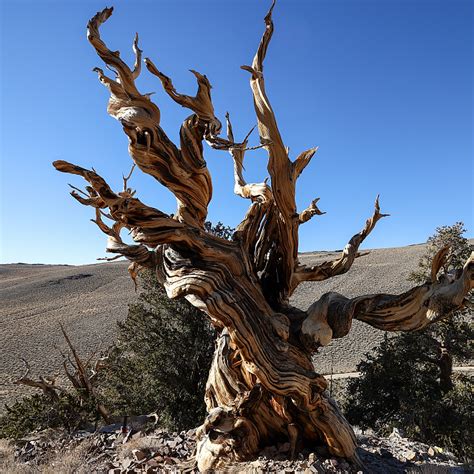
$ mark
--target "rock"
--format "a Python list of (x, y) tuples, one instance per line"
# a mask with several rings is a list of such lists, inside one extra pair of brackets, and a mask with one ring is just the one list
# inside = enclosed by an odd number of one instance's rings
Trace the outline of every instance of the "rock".
[(414, 461), (416, 459), (417, 455), (417, 453), (411, 450), (410, 450), (406, 452), (406, 459), (409, 461)]
[(155, 459), (151, 459), (145, 462), (147, 467), (153, 467), (151, 468), (157, 467), (159, 466), (159, 462)]
[(401, 430), (397, 428), (393, 428), (392, 432), (389, 436), (389, 439), (395, 438), (396, 439), (400, 439), (404, 438), (404, 432)]
[(122, 469), (125, 470), (129, 468), (132, 463), (132, 459), (130, 458), (125, 458), (122, 462)]
[(139, 462), (142, 461), (147, 458), (147, 454), (143, 451), (139, 449), (134, 449), (132, 452), (133, 458), (134, 456), (135, 461)]
[(317, 460), (310, 466), (310, 470), (312, 473), (323, 474), (326, 472), (325, 468), (319, 460)]

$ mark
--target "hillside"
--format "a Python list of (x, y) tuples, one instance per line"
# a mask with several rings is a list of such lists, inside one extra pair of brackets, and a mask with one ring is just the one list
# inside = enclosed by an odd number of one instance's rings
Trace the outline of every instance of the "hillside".
[[(13, 264), (0, 265), (1, 288), (0, 327), (0, 407), (16, 395), (25, 392), (25, 387), (13, 385), (12, 381), (21, 374), (24, 368), (21, 356), (29, 361), (34, 375), (60, 373), (61, 356), (59, 351), (65, 346), (58, 325), (62, 322), (82, 354), (87, 355), (101, 348), (105, 349), (114, 339), (116, 332), (116, 321), (126, 317), (128, 304), (136, 298), (133, 284), (128, 275), (126, 262), (112, 262), (82, 266)], [(326, 292), (335, 290), (349, 297), (379, 292), (396, 293), (402, 292), (408, 288), (407, 276), (416, 267), (416, 263), (423, 252), (424, 245), (414, 245), (409, 247), (372, 250), (369, 255), (357, 259), (349, 273), (324, 282), (314, 283), (302, 283), (292, 299), (293, 304), (304, 309)], [(322, 373), (354, 371), (363, 354), (383, 339), (383, 333), (355, 320), (350, 336), (334, 341), (315, 357), (316, 369)], [(338, 253), (331, 252), (301, 253), (301, 263), (310, 264), (337, 257)]]

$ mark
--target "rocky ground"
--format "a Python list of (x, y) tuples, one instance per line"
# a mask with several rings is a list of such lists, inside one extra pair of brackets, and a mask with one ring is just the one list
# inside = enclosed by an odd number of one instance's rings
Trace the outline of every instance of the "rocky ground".
[[(0, 298), (2, 302), (0, 309), (0, 412), (5, 403), (26, 393), (27, 387), (12, 384), (23, 370), (22, 356), (30, 362), (32, 375), (62, 374), (60, 349), (65, 349), (65, 344), (58, 325), (63, 323), (76, 346), (84, 356), (108, 346), (113, 342), (116, 332), (116, 322), (126, 317), (128, 306), (136, 297), (133, 284), (128, 275), (126, 261), (83, 266), (14, 264), (0, 266)], [(377, 292), (398, 293), (410, 288), (406, 278), (414, 268), (424, 249), (423, 244), (398, 248), (373, 250), (369, 255), (357, 259), (349, 273), (323, 282), (301, 284), (292, 300), (294, 305), (304, 309), (326, 292), (337, 291), (349, 297)], [(322, 373), (353, 372), (364, 353), (382, 340), (383, 333), (355, 320), (350, 336), (333, 342), (315, 357), (316, 369)], [(301, 254), (301, 263), (310, 264), (338, 257), (338, 252), (314, 252)]]
[[(149, 429), (147, 433), (130, 429), (126, 432), (120, 428), (94, 433), (82, 430), (73, 436), (49, 432), (36, 434), (7, 447), (3, 445), (3, 465), (2, 460), (2, 450), (0, 445), (0, 472), (63, 472), (88, 473), (92, 472), (113, 474), (126, 473), (156, 473), (197, 472), (192, 457), (196, 446), (195, 430), (179, 433), (168, 433), (162, 430)], [(397, 430), (389, 438), (379, 438), (366, 434), (358, 433), (359, 445), (358, 454), (362, 464), (358, 466), (352, 465), (343, 459), (330, 456), (325, 448), (316, 447), (314, 451), (303, 451), (293, 460), (289, 459), (289, 444), (285, 443), (262, 451), (255, 460), (233, 464), (218, 472), (241, 473), (302, 473), (306, 474), (321, 473), (419, 473), (465, 473), (472, 472), (469, 466), (462, 464), (451, 454), (438, 447), (410, 441), (404, 438)]]

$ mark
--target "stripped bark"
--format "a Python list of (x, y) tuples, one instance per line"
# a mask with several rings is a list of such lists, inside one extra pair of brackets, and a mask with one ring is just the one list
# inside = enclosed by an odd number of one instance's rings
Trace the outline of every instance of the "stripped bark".
[[(97, 68), (99, 79), (110, 91), (108, 113), (120, 122), (129, 140), (129, 152), (137, 167), (167, 187), (177, 198), (177, 212), (173, 217), (142, 203), (124, 182), (124, 191), (115, 193), (97, 173), (63, 161), (53, 163), (59, 171), (80, 175), (89, 183), (84, 197), (75, 189), (71, 194), (81, 203), (95, 208), (95, 223), (108, 237), (107, 251), (124, 256), (132, 262), (132, 276), (142, 267), (153, 268), (170, 298), (184, 297), (207, 314), (220, 335), (207, 386), (206, 399), (209, 414), (199, 431), (197, 460), (200, 471), (218, 468), (231, 460), (248, 459), (262, 447), (281, 440), (288, 440), (294, 453), (302, 447), (323, 440), (333, 454), (346, 457), (357, 463), (355, 436), (350, 426), (326, 392), (327, 383), (312, 364), (311, 355), (320, 347), (348, 333), (354, 318), (384, 330), (412, 331), (445, 317), (465, 304), (465, 297), (473, 285), (474, 262), (472, 258), (455, 274), (436, 277), (443, 261), (443, 254), (434, 260), (432, 280), (401, 295), (371, 295), (350, 299), (336, 293), (325, 294), (305, 312), (290, 306), (289, 298), (300, 282), (324, 280), (348, 271), (359, 254), (359, 247), (382, 217), (377, 197), (374, 212), (361, 231), (352, 237), (339, 259), (311, 267), (301, 266), (298, 260), (298, 227), (320, 212), (316, 200), (304, 211), (298, 213), (295, 198), (295, 183), (316, 152), (316, 148), (305, 151), (293, 162), (284, 144), (265, 87), (263, 63), (273, 32), (273, 3), (265, 19), (265, 30), (251, 66), (243, 66), (249, 73), (261, 146), (268, 152), (269, 183), (246, 183), (243, 172), (244, 153), (256, 147), (248, 147), (249, 134), (241, 143), (235, 142), (231, 123), (227, 115), (227, 138), (220, 137), (221, 122), (215, 117), (208, 78), (193, 70), (199, 86), (195, 97), (178, 93), (169, 77), (162, 73), (150, 59), (145, 59), (146, 68), (158, 78), (170, 98), (193, 113), (181, 125), (179, 147), (171, 142), (159, 124), (161, 113), (148, 94), (141, 94), (134, 83), (140, 72), (140, 52), (137, 36), (133, 43), (136, 59), (133, 71), (121, 60), (119, 52), (110, 50), (100, 36), (99, 27), (113, 12), (107, 8), (96, 14), (88, 23), (88, 39), (115, 78), (110, 78)], [(213, 148), (228, 151), (234, 162), (234, 192), (252, 203), (230, 242), (207, 233), (204, 226), (212, 191), (211, 178), (204, 159), (203, 146), (204, 140)], [(119, 235), (122, 229), (128, 229), (136, 245), (125, 244)], [(111, 227), (104, 223), (103, 217), (113, 221)]]

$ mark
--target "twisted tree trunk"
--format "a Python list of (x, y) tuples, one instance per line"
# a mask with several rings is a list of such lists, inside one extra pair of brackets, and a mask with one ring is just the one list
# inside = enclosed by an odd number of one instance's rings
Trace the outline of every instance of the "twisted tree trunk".
[[(361, 231), (351, 238), (339, 259), (311, 267), (302, 266), (298, 260), (298, 227), (320, 212), (316, 198), (305, 211), (297, 212), (295, 200), (296, 181), (315, 153), (316, 148), (303, 152), (292, 162), (284, 145), (265, 89), (263, 62), (273, 32), (272, 7), (265, 18), (265, 31), (251, 66), (241, 67), (249, 72), (261, 146), (267, 150), (270, 183), (246, 183), (243, 174), (243, 162), (249, 138), (235, 143), (230, 119), (227, 115), (227, 139), (220, 137), (221, 124), (214, 114), (208, 79), (194, 70), (199, 89), (195, 97), (180, 94), (174, 89), (171, 79), (158, 70), (150, 59), (145, 59), (146, 68), (159, 79), (168, 95), (176, 102), (193, 112), (181, 125), (179, 148), (170, 141), (160, 126), (160, 111), (147, 94), (141, 94), (134, 84), (140, 72), (141, 54), (136, 37), (133, 46), (137, 58), (133, 70), (121, 60), (119, 52), (109, 50), (100, 37), (99, 26), (113, 14), (110, 7), (96, 14), (88, 23), (88, 39), (115, 78), (109, 78), (97, 67), (99, 79), (111, 91), (108, 112), (121, 123), (129, 139), (129, 152), (135, 164), (173, 192), (178, 204), (176, 215), (170, 216), (136, 199), (125, 178), (123, 191), (115, 193), (97, 173), (63, 161), (55, 161), (54, 166), (60, 171), (80, 175), (90, 184), (82, 194), (76, 188), (71, 193), (80, 203), (96, 208), (96, 224), (108, 237), (107, 251), (129, 258), (132, 277), (143, 267), (154, 268), (170, 298), (184, 297), (207, 314), (220, 334), (207, 386), (206, 401), (209, 415), (199, 430), (197, 460), (200, 470), (218, 468), (229, 461), (249, 458), (261, 448), (278, 440), (289, 440), (293, 453), (305, 445), (324, 441), (332, 453), (356, 461), (356, 440), (351, 428), (327, 393), (325, 379), (315, 371), (310, 357), (318, 348), (348, 334), (354, 317), (382, 330), (400, 331), (417, 330), (463, 306), (464, 297), (473, 285), (474, 266), (472, 257), (457, 274), (435, 279), (445, 254), (440, 253), (433, 262), (432, 280), (401, 295), (371, 295), (350, 299), (336, 293), (327, 293), (304, 312), (290, 306), (289, 298), (300, 282), (320, 281), (348, 271), (356, 257), (361, 243), (382, 217), (377, 197), (374, 212)], [(233, 159), (236, 194), (251, 201), (249, 209), (230, 242), (205, 232), (204, 225), (212, 192), (212, 183), (203, 155), (203, 140), (214, 148), (228, 151)], [(119, 236), (123, 228), (130, 230), (136, 245), (126, 245)], [(103, 216), (113, 221), (111, 227), (104, 222)]]

